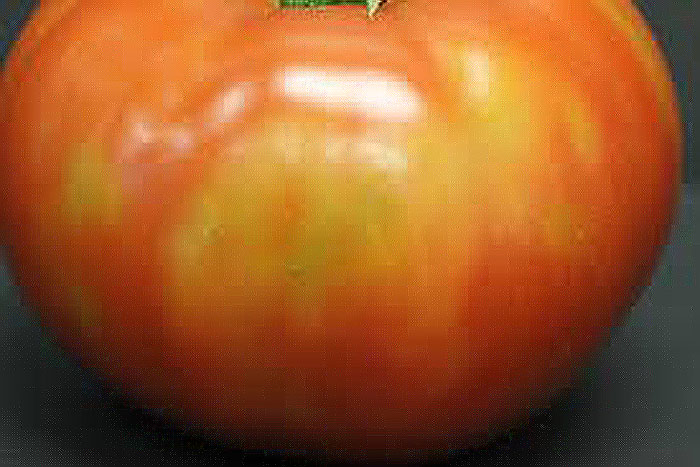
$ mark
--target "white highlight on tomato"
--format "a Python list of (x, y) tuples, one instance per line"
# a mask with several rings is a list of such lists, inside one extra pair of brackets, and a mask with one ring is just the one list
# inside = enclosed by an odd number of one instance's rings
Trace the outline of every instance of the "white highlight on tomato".
[(133, 112), (128, 118), (125, 127), (124, 137), (121, 146), (121, 153), (119, 158), (119, 162), (132, 162), (146, 149), (150, 147), (157, 142), (158, 136), (156, 127), (153, 121), (149, 119), (145, 112)]
[(131, 135), (134, 142), (140, 145), (148, 145), (154, 143), (156, 137), (153, 125), (146, 121), (141, 119), (134, 122), (131, 128)]
[(488, 54), (482, 50), (473, 50), (468, 52), (465, 58), (465, 76), (468, 78), (466, 91), (467, 93), (467, 98), (483, 101), (488, 99), (490, 88), (491, 64)]
[[(171, 123), (167, 125), (157, 121), (147, 111), (135, 111), (130, 114), (126, 121), (124, 135), (121, 144), (121, 152), (117, 162), (121, 163), (136, 164), (147, 162), (166, 162), (182, 158), (193, 150), (197, 139), (193, 127), (185, 123)], [(152, 150), (162, 154), (158, 160), (145, 160), (153, 156)]]
[(190, 152), (194, 148), (195, 142), (195, 137), (192, 130), (188, 125), (181, 124), (179, 125), (174, 125), (167, 128), (167, 148), (171, 154), (171, 157), (183, 155)]
[(238, 120), (254, 98), (255, 90), (252, 83), (247, 82), (243, 82), (229, 88), (216, 96), (214, 101), (208, 109), (205, 114), (203, 125), (207, 132), (216, 132), (221, 130), (226, 125)]
[(281, 93), (285, 98), (305, 104), (314, 104), (327, 109), (363, 113), (367, 118), (385, 121), (412, 122), (416, 120), (424, 107), (424, 103), (419, 93), (404, 79), (379, 72), (367, 70), (358, 71), (330, 70), (326, 68), (297, 66), (283, 68), (274, 81), (275, 91)]

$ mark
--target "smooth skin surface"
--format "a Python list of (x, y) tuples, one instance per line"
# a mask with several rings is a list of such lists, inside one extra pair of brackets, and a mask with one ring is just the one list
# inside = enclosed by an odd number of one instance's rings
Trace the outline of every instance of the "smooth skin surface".
[(649, 277), (669, 227), (680, 176), (681, 132), (674, 92), (662, 58), (638, 12), (625, 2), (614, 0), (459, 2), (388, 1), (371, 20), (361, 6), (336, 6), (312, 10), (279, 10), (262, 1), (185, 0), (177, 1), (44, 1), (10, 54), (2, 76), (0, 172), (4, 232), (21, 285), (65, 345), (114, 380), (147, 407), (167, 407), (167, 415), (208, 426), (248, 447), (307, 447), (359, 455), (396, 455), (410, 448), (437, 455), (444, 449), (478, 444), (549, 401), (619, 319)]

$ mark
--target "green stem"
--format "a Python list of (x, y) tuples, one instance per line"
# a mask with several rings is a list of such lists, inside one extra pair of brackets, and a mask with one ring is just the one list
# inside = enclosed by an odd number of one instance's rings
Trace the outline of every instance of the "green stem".
[(373, 17), (384, 2), (384, 0), (276, 0), (279, 8), (316, 8), (334, 5), (365, 5), (366, 7), (368, 16)]

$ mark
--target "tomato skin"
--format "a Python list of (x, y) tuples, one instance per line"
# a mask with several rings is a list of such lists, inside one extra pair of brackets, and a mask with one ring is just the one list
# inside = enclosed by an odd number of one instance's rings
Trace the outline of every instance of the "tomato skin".
[(168, 415), (206, 426), (249, 447), (311, 447), (350, 453), (397, 453), (416, 448), (437, 455), (448, 447), (476, 445), (549, 401), (598, 346), (649, 277), (669, 229), (679, 183), (681, 130), (673, 87), (659, 51), (636, 9), (619, 0), (464, 2), (388, 1), (373, 20), (359, 7), (330, 7), (322, 11), (275, 10), (262, 1), (187, 0), (164, 8), (162, 1), (43, 1), (7, 60), (0, 95), (4, 234), (22, 287), (63, 344), (147, 406), (169, 408)]

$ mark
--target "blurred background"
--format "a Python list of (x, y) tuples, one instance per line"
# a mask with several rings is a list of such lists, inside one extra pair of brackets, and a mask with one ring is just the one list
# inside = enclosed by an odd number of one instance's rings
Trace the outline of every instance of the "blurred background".
[[(700, 173), (693, 128), (698, 116), (691, 83), (697, 64), (691, 57), (692, 42), (697, 35), (697, 15), (692, 0), (638, 0), (637, 5), (643, 11), (671, 64), (686, 128), (686, 151), (684, 184), (678, 217), (667, 247), (659, 263), (652, 282), (621, 327), (614, 329), (611, 340), (582, 375), (580, 383), (564, 394), (556, 404), (524, 426), (483, 449), (456, 455), (455, 465), (649, 465), (700, 466), (699, 356), (698, 317), (700, 302), (696, 273), (700, 259)], [(58, 349), (23, 302), (0, 245), (0, 465), (54, 465), (151, 464), (215, 464), (276, 465), (281, 461), (275, 452), (238, 452), (167, 425), (120, 400), (114, 389), (101, 385), (99, 380)], [(4, 56), (37, 0), (0, 0), (0, 58)], [(308, 464), (302, 456), (284, 460), (285, 465)]]

